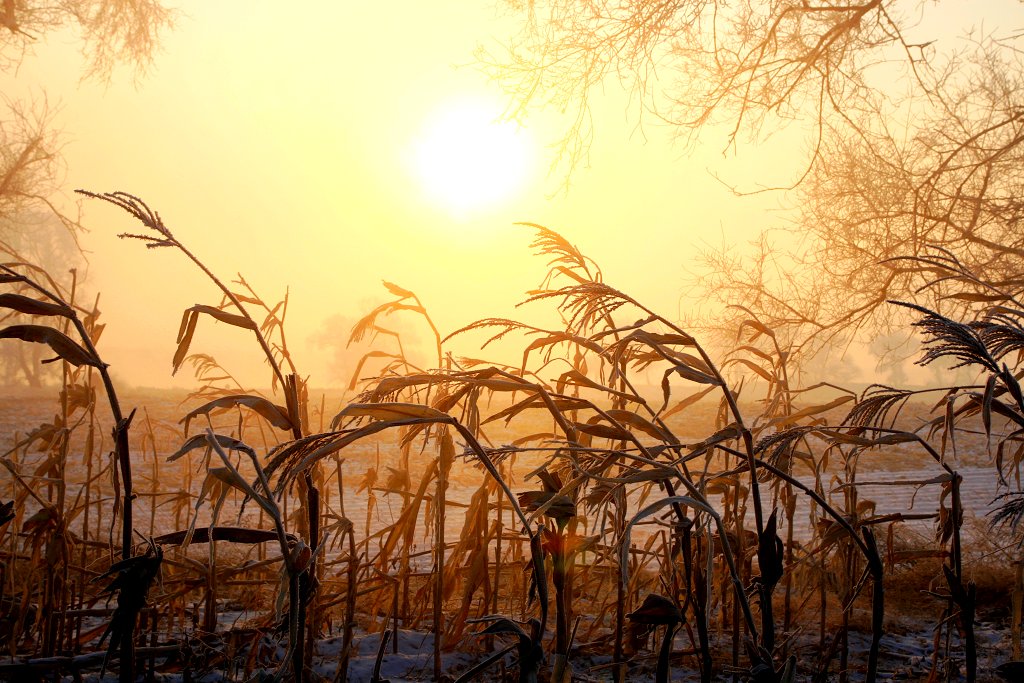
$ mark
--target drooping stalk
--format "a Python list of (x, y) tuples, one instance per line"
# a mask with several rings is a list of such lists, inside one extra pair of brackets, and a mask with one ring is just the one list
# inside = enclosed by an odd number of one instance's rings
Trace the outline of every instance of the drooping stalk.
[[(625, 683), (627, 665), (624, 654), (623, 639), (625, 632), (626, 598), (626, 579), (622, 574), (622, 565), (615, 568), (618, 573), (616, 587), (615, 631), (613, 665), (613, 675), (616, 683)], [(623, 531), (626, 525), (625, 518), (626, 512), (624, 503), (615, 507), (615, 538), (621, 543)]]
[[(71, 322), (92, 364), (100, 374), (114, 421), (114, 455), (119, 467), (122, 499), (121, 560), (129, 560), (132, 552), (133, 514), (133, 498), (132, 473), (128, 432), (135, 410), (126, 419), (122, 413), (119, 400), (111, 378), (107, 364), (103, 362), (90, 336), (89, 332), (73, 307), (60, 296), (7, 266), (0, 265), (0, 271), (11, 277), (11, 281), (22, 282), (61, 308), (60, 314)], [(125, 626), (125, 633), (121, 636), (119, 680), (123, 683), (132, 683), (134, 679), (134, 637), (136, 624), (134, 619)]]
[[(247, 494), (254, 498), (270, 515), (273, 521), (280, 551), (288, 579), (289, 607), (288, 619), (290, 658), (294, 680), (305, 680), (305, 672), (301, 662), (303, 625), (300, 619), (302, 601), (300, 576), (306, 573), (312, 561), (312, 551), (307, 547), (309, 556), (302, 567), (302, 547), (291, 548), (284, 524), (285, 515), (281, 511), (276, 502), (267, 476), (254, 451), (250, 449), (243, 449), (248, 456), (256, 472), (260, 490), (247, 489)], [(207, 429), (207, 441), (227, 469), (236, 477), (238, 482), (244, 481), (211, 430)], [(296, 661), (296, 652), (300, 661)]]
[[(204, 263), (173, 235), (156, 212), (152, 210), (139, 198), (123, 192), (100, 194), (77, 189), (80, 194), (105, 201), (125, 210), (159, 236), (128, 234), (120, 237), (142, 240), (148, 248), (163, 247), (174, 247), (187, 258), (221, 291), (224, 296), (248, 323), (271, 368), (276, 383), (280, 384), (285, 394), (287, 411), (293, 439), (301, 439), (303, 435), (303, 413), (299, 391), (300, 380), (289, 354), (284, 354), (284, 359), (290, 366), (291, 373), (286, 377), (261, 327), (250, 314), (239, 297), (216, 276)], [(291, 643), (293, 654), (293, 676), (298, 680), (305, 680), (305, 669), (311, 664), (312, 644), (319, 623), (314, 602), (312, 618), (307, 620), (306, 610), (316, 581), (308, 572), (316, 574), (322, 571), (323, 562), (319, 552), (320, 498), (311, 471), (303, 472), (303, 483), (305, 488), (309, 547), (317, 559), (311, 567), (299, 577), (296, 591), (289, 590), (290, 598), (300, 600), (297, 617), (302, 625), (296, 633), (297, 642)], [(126, 492), (126, 505), (130, 498), (130, 493)], [(127, 433), (123, 439), (127, 448)], [(306, 638), (307, 629), (310, 637)]]
[(434, 632), (433, 661), (435, 680), (441, 680), (441, 650), (444, 631), (443, 599), (444, 593), (446, 491), (448, 487), (448, 478), (453, 462), (455, 454), (454, 444), (449, 431), (445, 430), (441, 437), (435, 500), (435, 544), (433, 606), (433, 628)]
[(348, 671), (352, 653), (355, 624), (355, 618), (359, 562), (353, 525), (349, 522), (345, 527), (344, 532), (348, 540), (348, 546), (347, 581), (345, 603), (345, 618), (342, 647), (334, 683), (347, 683)]
[(552, 558), (552, 580), (555, 590), (556, 619), (555, 664), (552, 676), (555, 683), (568, 682), (571, 674), (569, 663), (570, 625), (572, 618), (572, 583), (575, 553), (572, 547), (574, 535), (565, 531), (564, 522), (558, 521), (559, 530), (549, 536), (550, 550)]
[(678, 627), (678, 624), (666, 624), (665, 631), (662, 642), (660, 647), (655, 680), (656, 683), (670, 683), (670, 657), (674, 635)]
[(701, 683), (710, 683), (712, 674), (712, 661), (710, 649), (709, 626), (707, 611), (707, 593), (704, 574), (700, 567), (693, 562), (694, 552), (699, 558), (700, 554), (700, 536), (698, 536), (698, 547), (694, 549), (692, 543), (692, 533), (693, 525), (692, 521), (682, 526), (680, 544), (684, 567), (686, 584), (696, 623), (700, 655), (699, 659)]

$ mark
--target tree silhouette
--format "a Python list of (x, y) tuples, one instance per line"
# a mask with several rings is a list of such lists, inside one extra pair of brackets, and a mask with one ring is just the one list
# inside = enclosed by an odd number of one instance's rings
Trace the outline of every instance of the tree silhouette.
[[(884, 302), (893, 297), (916, 300), (954, 312), (1020, 290), (1024, 240), (1020, 174), (1024, 120), (1020, 33), (973, 35), (969, 25), (957, 50), (920, 20), (946, 8), (896, 0), (856, 2), (785, 0), (762, 3), (726, 3), (713, 0), (636, 0), (629, 2), (551, 0), (508, 4), (524, 14), (523, 30), (504, 54), (480, 53), (483, 64), (510, 92), (520, 114), (532, 106), (552, 106), (576, 113), (561, 146), (562, 159), (571, 166), (584, 160), (593, 132), (589, 107), (591, 94), (614, 78), (629, 91), (641, 115), (671, 124), (683, 142), (693, 142), (712, 125), (727, 125), (727, 151), (736, 151), (745, 139), (757, 143), (784, 128), (805, 133), (806, 145), (797, 177), (764, 179), (789, 193), (795, 207), (790, 224), (779, 227), (797, 236), (798, 246), (786, 251), (763, 239), (749, 255), (715, 251), (704, 254), (706, 294), (723, 304), (741, 300), (766, 325), (785, 335), (795, 354), (809, 355), (830, 341), (848, 341), (859, 329), (880, 330), (902, 319)], [(734, 325), (748, 314), (727, 309), (726, 316)], [(962, 269), (950, 267), (950, 255)]]
[[(61, 278), (78, 259), (77, 240), (81, 227), (77, 217), (60, 209), (56, 198), (60, 192), (60, 178), (63, 168), (60, 154), (61, 136), (52, 128), (52, 113), (44, 100), (29, 102), (4, 99), (0, 122), (0, 254), (5, 262), (28, 263)], [(159, 31), (171, 24), (173, 13), (156, 0), (73, 0), (57, 3), (46, 3), (33, 0), (3, 0), (0, 6), (0, 69), (12, 72), (46, 35), (71, 26), (80, 33), (85, 75), (107, 81), (116, 63), (130, 64), (141, 74), (149, 65), (157, 45)], [(42, 385), (44, 373), (40, 367), (41, 349), (19, 344), (0, 344), (0, 375), (7, 384), (20, 378), (32, 386)]]
[[(108, 80), (115, 63), (122, 62), (133, 66), (142, 73), (152, 60), (160, 30), (171, 24), (174, 15), (157, 0), (73, 0), (57, 3), (46, 3), (33, 0), (4, 0), (0, 6), (0, 69), (13, 71), (45, 35), (69, 26), (76, 27), (80, 35), (85, 64), (85, 76)], [(18, 214), (27, 215), (35, 211), (50, 211), (71, 230), (79, 228), (76, 220), (59, 212), (51, 197), (58, 191), (58, 178), (60, 170), (59, 137), (51, 128), (51, 114), (45, 103), (33, 103), (4, 99), (5, 110), (0, 119), (0, 220), (10, 224)]]
[(108, 80), (115, 65), (121, 63), (132, 65), (141, 73), (149, 66), (158, 45), (160, 31), (173, 25), (174, 13), (159, 0), (64, 0), (55, 4), (36, 0), (4, 0), (0, 6), (0, 64), (5, 69), (16, 66), (41, 38), (64, 28), (72, 28), (80, 35), (86, 76)]

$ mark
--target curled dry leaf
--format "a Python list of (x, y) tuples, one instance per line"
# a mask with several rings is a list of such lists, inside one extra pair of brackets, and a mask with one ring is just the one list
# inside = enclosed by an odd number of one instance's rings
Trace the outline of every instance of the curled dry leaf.
[(246, 317), (228, 312), (212, 306), (197, 304), (183, 311), (182, 319), (177, 337), (177, 348), (172, 361), (172, 374), (176, 373), (185, 359), (188, 353), (200, 313), (204, 313), (222, 322), (238, 327), (255, 331), (258, 329), (255, 322)]
[(486, 617), (482, 618), (467, 620), (471, 623), (476, 623), (484, 621), (486, 619), (495, 619), (492, 623), (484, 629), (477, 635), (496, 634), (511, 634), (528, 641), (530, 637), (520, 626), (508, 618), (500, 617), (496, 618), (492, 617)]
[[(253, 529), (241, 527), (225, 526), (195, 528), (189, 540), (193, 544), (197, 543), (202, 544), (212, 541), (226, 541), (241, 544), (254, 545), (278, 540), (277, 532), (272, 529)], [(158, 545), (179, 546), (188, 536), (188, 530), (181, 530), (154, 537), (153, 542)], [(291, 534), (286, 535), (290, 542), (298, 542), (297, 538)]]
[(544, 514), (560, 522), (566, 522), (577, 514), (576, 506), (572, 499), (565, 495), (547, 491), (528, 491), (518, 494), (519, 505), (526, 510)]
[(688, 396), (675, 404), (667, 410), (670, 393), (667, 380), (671, 372), (670, 370), (665, 376), (663, 380), (663, 388), (665, 401), (662, 408), (665, 412), (661, 414), (661, 419), (666, 420), (670, 417), (684, 410), (697, 402), (708, 394), (716, 389), (716, 386), (711, 386)]
[(370, 404), (362, 403), (348, 405), (335, 417), (335, 421), (345, 417), (368, 417), (378, 420), (429, 419), (447, 420), (452, 419), (444, 413), (427, 406), (409, 403), (392, 403)]
[(772, 383), (777, 381), (777, 378), (769, 371), (765, 369), (748, 359), (742, 358), (733, 358), (726, 361), (725, 364), (740, 364), (746, 367), (753, 372), (766, 381)]
[(26, 325), (12, 325), (0, 331), (0, 338), (12, 338), (35, 343), (42, 343), (47, 345), (62, 359), (76, 366), (86, 365), (99, 368), (101, 364), (97, 358), (64, 334), (55, 329), (44, 326), (24, 324)]
[[(172, 462), (178, 459), (190, 451), (200, 447), (205, 447), (209, 445), (207, 434), (204, 433), (195, 435), (187, 440), (175, 453), (168, 457), (167, 461)], [(242, 441), (223, 435), (214, 435), (214, 438), (221, 447), (230, 450), (234, 450), (247, 453), (255, 453), (252, 449)]]
[(265, 498), (256, 492), (254, 488), (234, 470), (227, 467), (208, 468), (207, 475), (208, 478), (213, 478), (241, 492), (247, 497), (253, 500), (272, 517), (277, 516), (278, 512), (273, 504)]
[(813, 416), (830, 411), (854, 399), (852, 395), (843, 395), (825, 404), (806, 407), (783, 417), (773, 419), (767, 423), (779, 429), (783, 429), (798, 422), (804, 418)]
[(601, 392), (607, 395), (616, 397), (627, 401), (640, 403), (641, 399), (631, 394), (625, 392), (621, 392), (596, 382), (577, 370), (573, 369), (566, 372), (559, 376), (556, 383), (556, 393), (563, 394), (567, 386), (591, 388)]
[(672, 372), (679, 375), (684, 378), (693, 382), (705, 384), (709, 384), (717, 386), (721, 384), (715, 377), (699, 371), (683, 364), (678, 364), (672, 367)]
[(747, 340), (748, 342), (753, 341), (763, 335), (767, 336), (774, 339), (776, 334), (769, 328), (759, 321), (752, 319), (747, 319), (742, 321), (738, 329), (738, 335), (742, 335), (742, 332), (745, 327), (749, 327), (753, 330)]
[(292, 430), (292, 425), (285, 408), (277, 405), (262, 397), (250, 395), (230, 395), (213, 400), (191, 411), (183, 418), (179, 422), (184, 424), (186, 434), (191, 420), (200, 415), (206, 415), (217, 409), (226, 409), (236, 406), (245, 406), (251, 409), (264, 418), (273, 426), (284, 431)]
[(631, 621), (644, 624), (655, 625), (677, 624), (683, 621), (683, 616), (675, 602), (661, 595), (652, 593), (646, 596), (642, 605), (635, 611), (626, 615)]
[(403, 298), (415, 298), (414, 293), (390, 282), (381, 280), (383, 285), (390, 293)]
[(601, 424), (593, 424), (574, 422), (572, 424), (576, 429), (585, 434), (598, 438), (603, 438), (615, 441), (620, 440), (631, 440), (631, 434), (626, 430), (613, 425)]
[(222, 322), (245, 329), (256, 330), (256, 324), (251, 320), (243, 316), (231, 313), (209, 305), (196, 304), (187, 311), (189, 312), (204, 313)]
[(673, 437), (660, 427), (634, 412), (617, 409), (610, 409), (605, 412), (621, 424), (625, 426), (631, 426), (660, 441), (664, 441), (671, 442)]
[(68, 410), (71, 415), (78, 410), (86, 410), (95, 404), (96, 398), (96, 393), (93, 387), (81, 384), (70, 384), (60, 392), (61, 398), (67, 402)]
[(72, 316), (72, 310), (66, 305), (42, 301), (32, 298), (12, 293), (2, 293), (0, 297), (0, 306), (8, 308), (18, 312), (30, 315), (61, 316), (68, 317)]

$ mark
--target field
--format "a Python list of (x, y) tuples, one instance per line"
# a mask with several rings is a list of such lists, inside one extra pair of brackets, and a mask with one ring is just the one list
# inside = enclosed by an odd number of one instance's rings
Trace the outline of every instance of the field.
[[(107, 195), (143, 223), (148, 244), (179, 249), (225, 293), (222, 303), (185, 310), (173, 365), (194, 367), (200, 387), (192, 393), (117, 391), (97, 345), (102, 322), (53, 283), (39, 284), (30, 271), (5, 266), (3, 306), (30, 321), (9, 325), (2, 336), (45, 345), (61, 360), (60, 386), (44, 390), (10, 390), (0, 401), (5, 443), (0, 591), (1, 679), (112, 677), (169, 680), (467, 680), (488, 675), (517, 680), (751, 680), (756, 681), (997, 680), (1021, 654), (1020, 494), (996, 497), (1019, 489), (1022, 396), (1017, 380), (1024, 310), (1010, 297), (972, 327), (917, 308), (927, 358), (951, 357), (977, 366), (978, 384), (911, 391), (875, 385), (855, 393), (831, 384), (800, 386), (790, 382), (790, 359), (773, 330), (751, 317), (734, 346), (719, 358), (690, 333), (603, 282), (596, 266), (554, 232), (537, 227), (534, 248), (553, 264), (544, 287), (530, 297), (558, 308), (566, 327), (549, 331), (512, 320), (484, 319), (467, 328), (523, 342), (520, 367), (453, 357), (414, 293), (385, 282), (392, 300), (367, 314), (353, 329), (353, 338), (385, 333), (389, 314), (411, 315), (436, 334), (437, 367), (415, 368), (398, 345), (371, 354), (352, 393), (313, 391), (293, 365), (278, 312), (241, 281), (225, 286), (135, 197)], [(233, 385), (216, 360), (190, 349), (195, 326), (212, 322), (251, 330), (272, 371), (272, 388), (260, 393)], [(639, 386), (637, 375), (654, 371), (661, 385)]]

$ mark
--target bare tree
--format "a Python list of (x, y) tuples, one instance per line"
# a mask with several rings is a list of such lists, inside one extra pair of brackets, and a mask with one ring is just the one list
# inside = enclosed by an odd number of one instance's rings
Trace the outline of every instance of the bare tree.
[[(4, 254), (6, 263), (23, 263), (30, 264), (52, 275), (62, 277), (67, 275), (69, 269), (77, 266), (82, 260), (81, 252), (76, 241), (77, 231), (63, 221), (69, 220), (56, 211), (24, 210), (12, 212), (0, 212), (0, 253)], [(44, 360), (49, 357), (48, 352), (41, 344), (6, 343), (0, 344), (0, 384), (7, 386), (22, 384), (35, 388), (48, 384), (59, 383), (61, 375), (60, 364), (44, 364)], [(6, 308), (0, 316), (0, 323), (7, 325), (33, 322), (33, 317)]]
[[(76, 242), (82, 229), (77, 216), (60, 209), (55, 199), (59, 195), (62, 171), (61, 138), (52, 125), (52, 113), (43, 97), (34, 103), (3, 98), (0, 119), (0, 259), (8, 263), (31, 263), (60, 278), (81, 259)], [(108, 80), (116, 63), (127, 63), (142, 73), (150, 63), (156, 49), (159, 31), (171, 24), (173, 13), (156, 0), (63, 0), (54, 4), (27, 0), (2, 0), (0, 7), (0, 69), (14, 69), (48, 33), (72, 26), (81, 34), (85, 76)], [(46, 375), (39, 363), (41, 353), (37, 345), (0, 344), (0, 378), (8, 384), (20, 379), (35, 387), (43, 383)]]
[(105, 79), (109, 78), (112, 70), (118, 62), (132, 65), (141, 72), (149, 66), (159, 43), (159, 31), (171, 27), (175, 14), (159, 0), (63, 0), (49, 3), (36, 0), (2, 0), (0, 7), (0, 63), (5, 69), (18, 63), (43, 35), (67, 27), (78, 30), (82, 40), (82, 52), (87, 64), (84, 75)]
[[(108, 79), (115, 64), (121, 62), (131, 65), (140, 73), (149, 65), (157, 45), (159, 31), (171, 25), (173, 13), (156, 0), (64, 0), (54, 3), (37, 2), (33, 0), (2, 0), (0, 7), (0, 68), (7, 70), (16, 67), (37, 42), (47, 34), (71, 25), (77, 27), (82, 39), (82, 48), (86, 61), (85, 76)], [(51, 128), (50, 114), (46, 102), (30, 103), (4, 99), (5, 112), (0, 122), (0, 219), (9, 220), (20, 212), (48, 209), (61, 218), (70, 229), (78, 228), (77, 222), (59, 213), (50, 200), (57, 188), (60, 171), (59, 138)]]
[[(6, 221), (5, 233), (10, 231), (13, 217), (24, 212), (45, 208), (59, 216), (57, 209), (51, 202), (60, 172), (59, 142), (56, 134), (52, 130), (45, 104), (36, 106), (22, 102), (7, 102), (6, 120), (0, 120), (0, 220)], [(78, 227), (74, 220), (68, 219), (67, 228), (74, 229)]]
[[(562, 145), (562, 161), (575, 164), (585, 157), (592, 134), (589, 98), (595, 88), (614, 78), (631, 92), (641, 114), (673, 125), (684, 142), (693, 142), (711, 124), (728, 124), (728, 149), (735, 151), (743, 140), (759, 141), (777, 130), (794, 126), (806, 135), (806, 157), (796, 178), (765, 179), (778, 189), (790, 189), (795, 209), (789, 223), (778, 227), (799, 237), (798, 247), (782, 250), (768, 234), (751, 253), (718, 251), (705, 254), (703, 281), (709, 294), (724, 304), (744, 300), (746, 310), (730, 309), (725, 316), (734, 324), (751, 315), (784, 335), (794, 353), (813, 354), (827, 342), (849, 340), (859, 329), (884, 330), (900, 315), (884, 303), (891, 297), (913, 299), (926, 281), (925, 304), (943, 300), (964, 307), (1021, 290), (1024, 249), (1020, 176), (1024, 112), (1020, 35), (967, 35), (959, 52), (942, 52), (920, 25), (927, 13), (944, 11), (939, 5), (897, 0), (857, 2), (786, 0), (758, 3), (725, 3), (712, 0), (630, 0), (626, 2), (552, 0), (511, 5), (526, 14), (523, 31), (502, 56), (482, 52), (481, 60), (506, 87), (522, 109), (544, 103), (577, 113)], [(949, 255), (975, 279), (947, 267)]]

